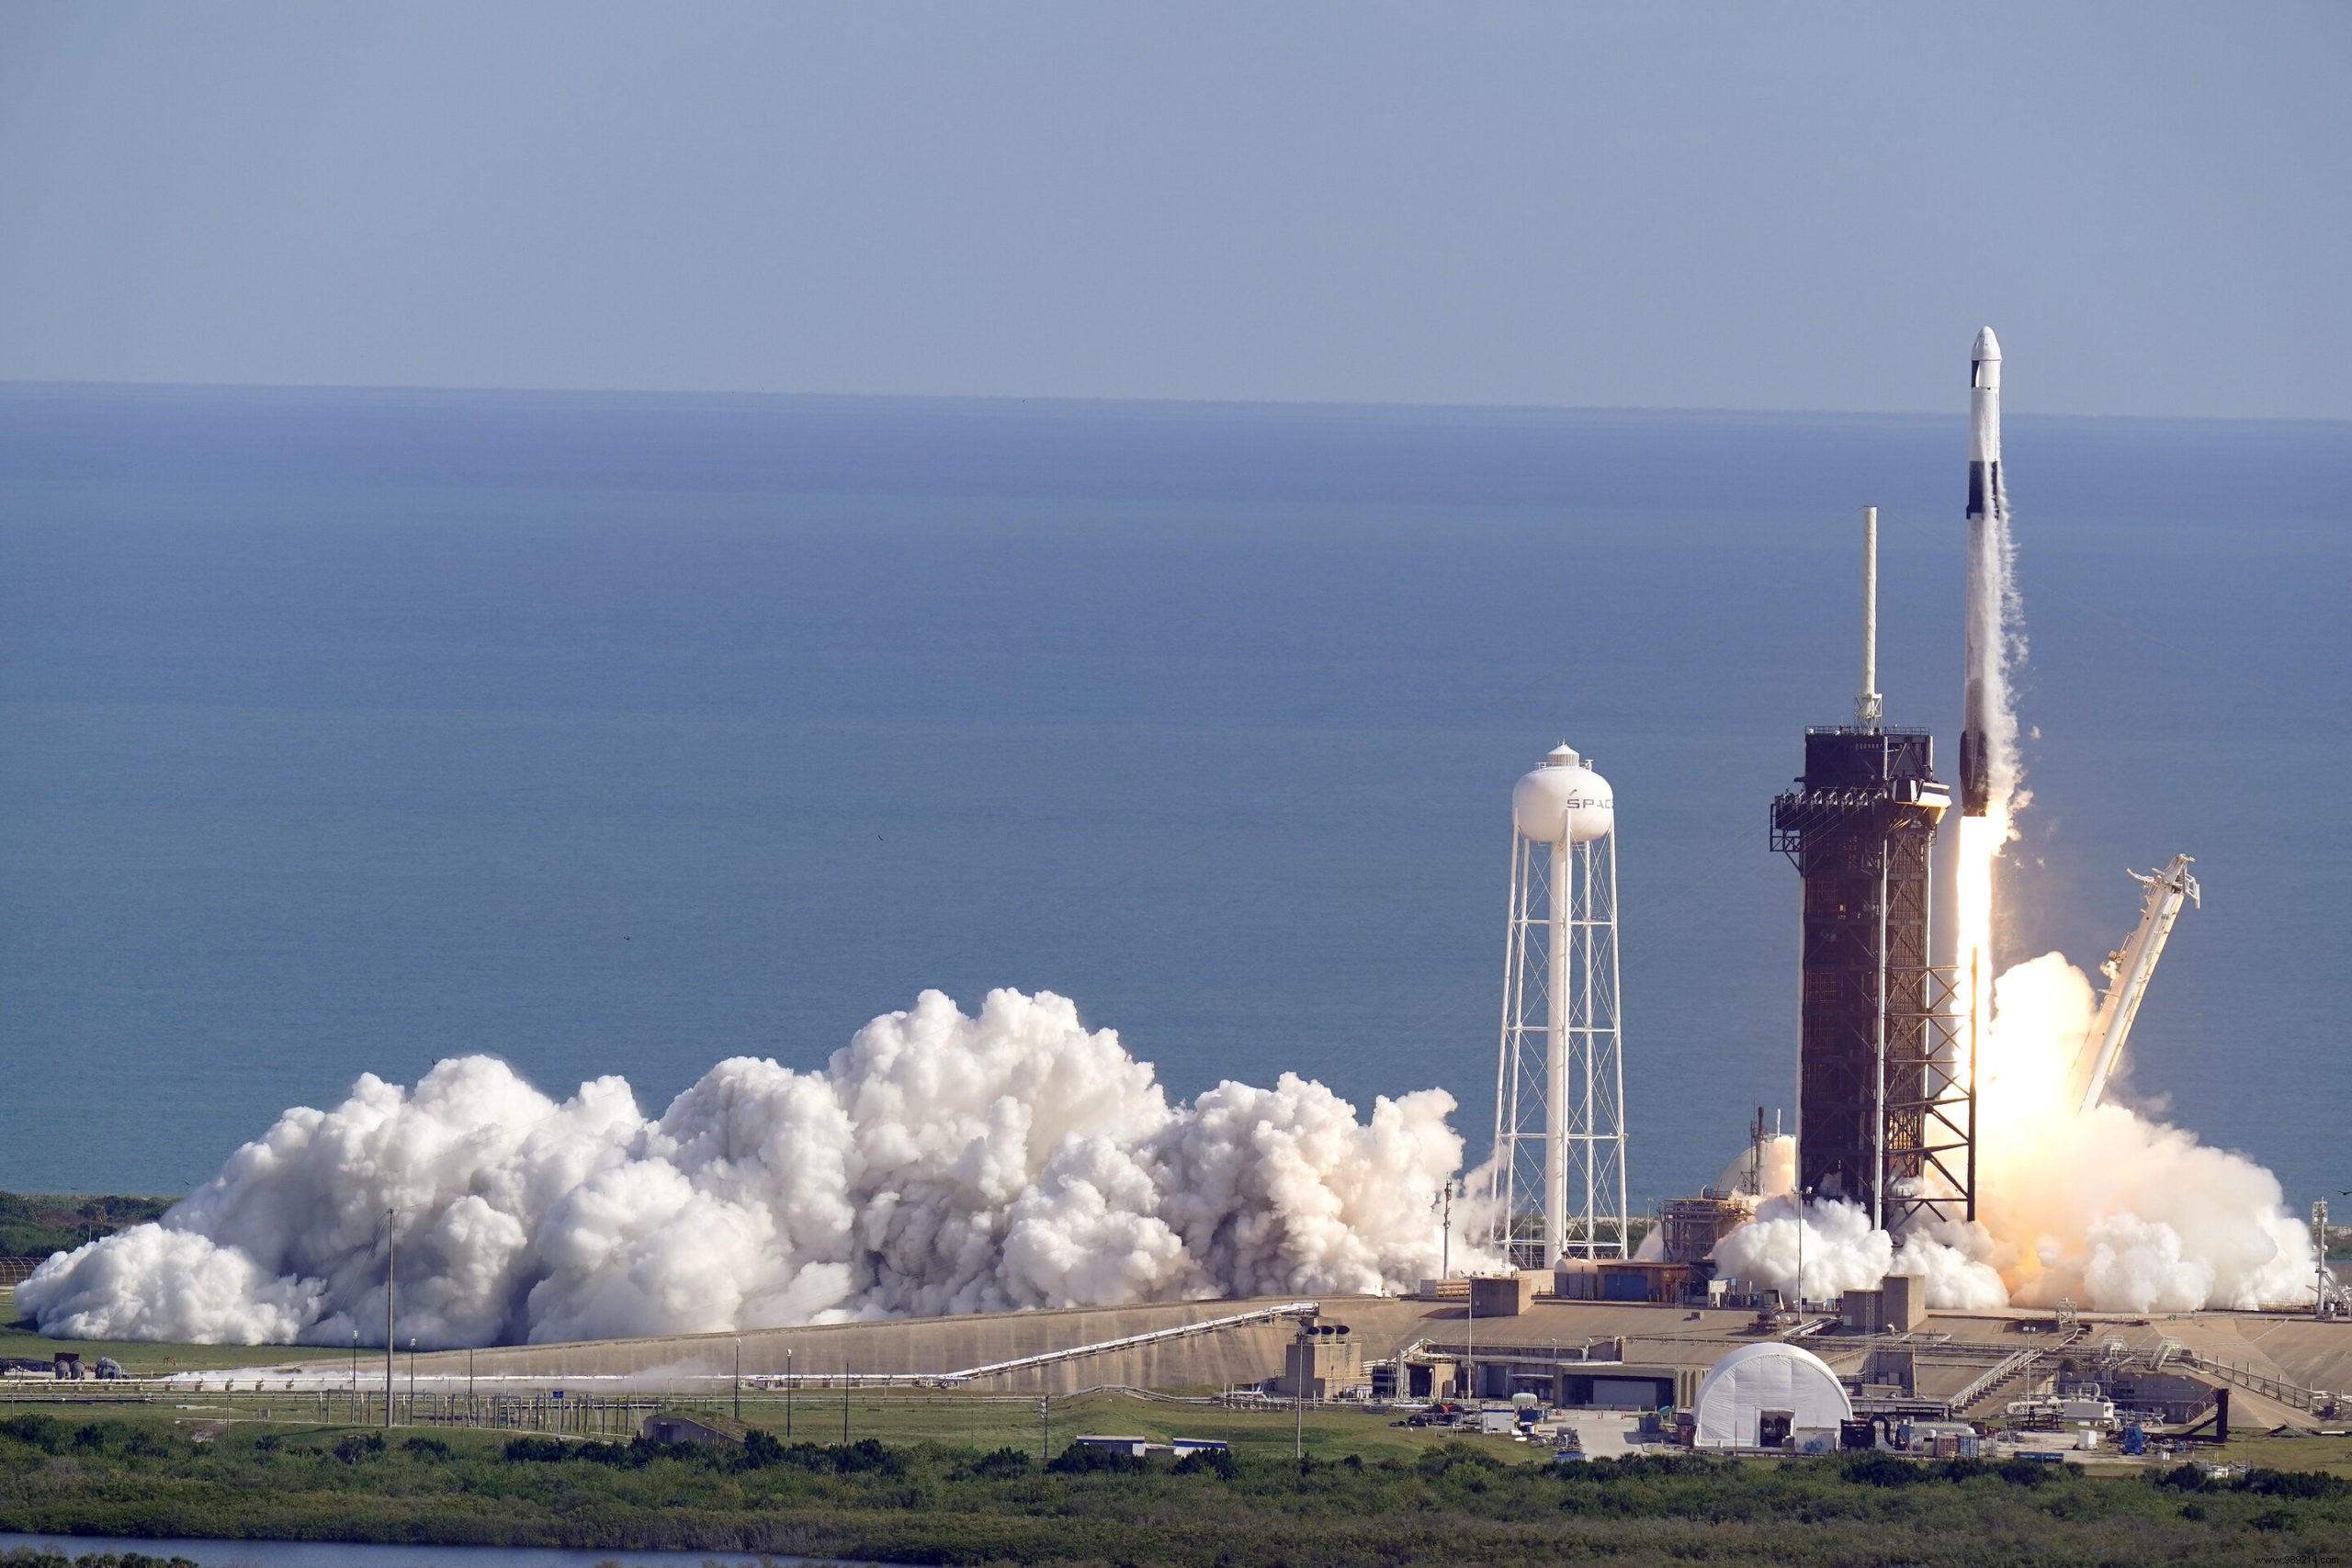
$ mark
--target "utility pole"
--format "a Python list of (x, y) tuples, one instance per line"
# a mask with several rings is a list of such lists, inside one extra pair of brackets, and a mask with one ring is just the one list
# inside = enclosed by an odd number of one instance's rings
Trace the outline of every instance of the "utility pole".
[(352, 1336), (350, 1365), (350, 1379), (352, 1422), (356, 1427), (359, 1419), (359, 1404), (358, 1378), (356, 1367), (359, 1344), (359, 1331), (355, 1327)]
[(851, 1380), (845, 1373), (842, 1388), (843, 1392), (842, 1407), (842, 1441), (845, 1446), (850, 1440), (851, 1407)]
[(2315, 1288), (2315, 1314), (2324, 1320), (2330, 1315), (2331, 1300), (2334, 1294), (2332, 1277), (2327, 1259), (2329, 1207), (2324, 1199), (2314, 1201), (2312, 1208), (2312, 1226), (2317, 1257)]
[(1466, 1368), (1468, 1389), (1463, 1392), (1463, 1398), (1475, 1403), (1477, 1383), (1475, 1348), (1476, 1300), (1476, 1276), (1469, 1280), (1466, 1356)]
[(732, 1385), (733, 1405), (733, 1418), (739, 1422), (741, 1418), (741, 1342), (740, 1337), (736, 1337), (733, 1341), (734, 1355)]
[(796, 1380), (793, 1371), (794, 1350), (789, 1346), (786, 1349), (787, 1369), (786, 1379), (786, 1435), (789, 1439), (793, 1433), (794, 1393)]
[(388, 1431), (393, 1427), (394, 1370), (395, 1363), (394, 1311), (396, 1268), (396, 1234), (393, 1228), (397, 1211), (387, 1207), (386, 1359), (386, 1405), (384, 1426)]
[(1041, 1420), (1041, 1462), (1050, 1461), (1050, 1396), (1041, 1396), (1038, 1403), (1038, 1409)]
[(408, 1415), (411, 1423), (414, 1422), (415, 1371), (414, 1359), (416, 1348), (416, 1337), (411, 1337), (409, 1340)]
[(469, 1427), (478, 1424), (475, 1403), (474, 1363), (474, 1348), (469, 1346), (467, 1368), (468, 1421)]

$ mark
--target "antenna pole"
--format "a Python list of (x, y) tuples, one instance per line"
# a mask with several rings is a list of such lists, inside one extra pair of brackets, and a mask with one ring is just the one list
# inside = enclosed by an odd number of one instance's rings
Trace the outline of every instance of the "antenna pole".
[(387, 1208), (387, 1247), (385, 1428), (389, 1431), (393, 1426), (393, 1409), (395, 1365), (394, 1300), (396, 1268), (396, 1210)]
[(1862, 571), (1861, 677), (1856, 701), (1856, 728), (1867, 731), (1876, 731), (1883, 717), (1883, 700), (1877, 686), (1878, 508), (1869, 505), (1861, 509), (1863, 530)]

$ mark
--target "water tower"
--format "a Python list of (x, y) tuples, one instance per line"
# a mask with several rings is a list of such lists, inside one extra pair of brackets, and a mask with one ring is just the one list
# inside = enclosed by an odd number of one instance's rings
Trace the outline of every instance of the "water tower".
[(1612, 793), (1610, 784), (1564, 743), (1518, 783), (1512, 796), (1513, 850), (1497, 1095), (1494, 1245), (1520, 1268), (1547, 1268), (1562, 1258), (1624, 1257), (1627, 1223)]

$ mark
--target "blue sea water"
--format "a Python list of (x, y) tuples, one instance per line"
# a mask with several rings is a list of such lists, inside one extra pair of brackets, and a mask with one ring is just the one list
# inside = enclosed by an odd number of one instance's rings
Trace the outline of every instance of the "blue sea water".
[[(200, 1180), (288, 1104), (333, 1102), (361, 1070), (408, 1081), (442, 1055), (497, 1052), (551, 1091), (618, 1071), (653, 1109), (729, 1054), (816, 1066), (866, 1019), (940, 987), (968, 1006), (999, 985), (1064, 991), (1185, 1093), (1296, 1070), (1358, 1100), (1442, 1083), (1476, 1156), (1489, 1133), (1511, 782), (1563, 737), (1594, 757), (1618, 790), (1632, 1179), (1640, 1196), (1695, 1190), (1741, 1143), (1754, 1106), (1792, 1107), (1796, 879), (1765, 844), (1765, 804), (1798, 768), (1801, 727), (1847, 716), (1855, 672), (1856, 506), (1884, 509), (1883, 685), (1892, 719), (1933, 727), (1952, 764), (1965, 416), (1897, 417), (15, 386), (0, 398), (0, 1186), (166, 1192)], [(2012, 418), (2007, 440), (2031, 653), (2022, 702), (2034, 804), (2006, 892), (2010, 957), (2057, 947), (2092, 966), (2137, 915), (2125, 869), (2195, 853), (2207, 905), (2184, 918), (2135, 1033), (2131, 1090), (2203, 1136), (2271, 1164), (2296, 1202), (2352, 1184), (2351, 842), (2341, 808), (2352, 758), (2352, 425)]]

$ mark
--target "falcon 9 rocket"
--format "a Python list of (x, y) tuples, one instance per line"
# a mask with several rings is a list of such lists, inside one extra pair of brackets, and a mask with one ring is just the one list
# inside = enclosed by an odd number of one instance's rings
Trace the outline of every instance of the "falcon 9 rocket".
[(2002, 684), (2002, 563), (1995, 558), (2003, 534), (1997, 524), (2007, 514), (2000, 460), (2000, 349), (1991, 327), (1979, 333), (1972, 355), (1972, 422), (1967, 516), (1968, 533), (1963, 629), (1964, 695), (1960, 752), (1962, 816), (1986, 816), (1991, 794), (1991, 759), (1988, 737), (1988, 703), (1996, 699)]

